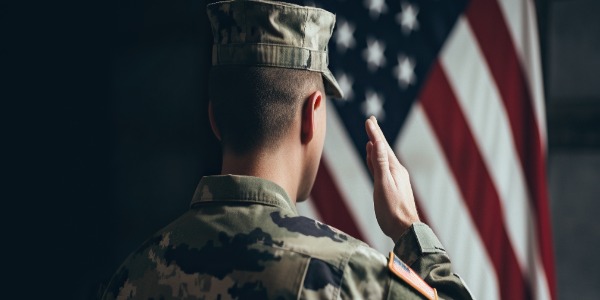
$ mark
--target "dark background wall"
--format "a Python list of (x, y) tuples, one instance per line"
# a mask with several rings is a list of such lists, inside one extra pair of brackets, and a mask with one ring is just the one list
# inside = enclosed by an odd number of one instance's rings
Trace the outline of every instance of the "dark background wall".
[[(185, 211), (200, 176), (219, 171), (219, 149), (209, 131), (206, 116), (206, 76), (209, 63), (210, 37), (204, 33), (208, 25), (204, 11), (205, 1), (139, 1), (97, 3), (21, 3), (17, 5), (3, 4), (0, 10), (2, 90), (4, 192), (5, 270), (11, 270), (10, 282), (13, 292), (26, 298), (37, 293), (59, 299), (85, 299), (94, 297), (101, 284), (107, 281), (123, 259), (147, 237)], [(549, 143), (548, 168), (560, 299), (595, 299), (600, 289), (599, 260), (594, 257), (594, 250), (600, 248), (600, 223), (596, 216), (600, 206), (600, 42), (600, 2), (593, 0), (542, 0), (538, 2), (548, 113)]]
[(594, 257), (596, 251), (600, 246), (600, 222), (598, 216), (600, 209), (600, 34), (600, 1), (592, 0), (542, 0), (542, 30), (546, 87), (549, 140), (549, 152), (548, 167), (557, 272), (558, 292), (560, 299), (598, 299), (600, 276), (596, 270), (600, 270), (600, 260)]

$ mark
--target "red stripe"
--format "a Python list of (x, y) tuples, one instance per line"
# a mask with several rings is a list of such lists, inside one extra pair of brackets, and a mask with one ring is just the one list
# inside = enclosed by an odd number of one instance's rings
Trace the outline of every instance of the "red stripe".
[(478, 230), (497, 273), (502, 299), (529, 299), (531, 294), (526, 279), (521, 271), (519, 264), (504, 225), (500, 199), (483, 159), (453, 92), (438, 62), (432, 67), (429, 79), (421, 92), (420, 99), (425, 112), (444, 152), (449, 166), (452, 171), (471, 216)]
[(535, 210), (540, 252), (552, 298), (556, 300), (553, 248), (551, 237), (551, 227), (546, 179), (545, 161), (543, 149), (527, 79), (520, 63), (519, 57), (498, 3), (494, 0), (471, 1), (466, 13), (469, 22), (497, 85), (507, 111), (517, 151), (522, 165), (529, 190), (531, 202)]
[(342, 197), (329, 169), (325, 159), (322, 159), (318, 170), (316, 178), (311, 194), (313, 202), (322, 218), (324, 223), (333, 226), (358, 239), (364, 241), (363, 236), (360, 230), (353, 219), (351, 213)]

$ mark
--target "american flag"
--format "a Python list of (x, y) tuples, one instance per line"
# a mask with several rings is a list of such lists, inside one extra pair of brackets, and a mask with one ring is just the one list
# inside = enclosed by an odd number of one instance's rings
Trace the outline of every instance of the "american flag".
[(396, 154), (409, 171), (421, 217), (438, 235), (453, 260), (455, 272), (463, 277), (477, 299), (556, 299), (555, 280), (545, 169), (546, 132), (539, 45), (534, 0), (331, 0), (308, 3), (336, 13), (336, 28), (329, 44), (330, 66), (345, 94), (345, 100), (328, 100), (327, 137), (322, 161), (310, 200), (298, 206), (302, 213), (337, 227), (386, 253), (392, 249), (392, 241), (383, 235), (376, 222), (372, 201), (372, 181), (365, 163), (367, 137), (364, 130), (364, 119), (371, 115), (376, 116)]

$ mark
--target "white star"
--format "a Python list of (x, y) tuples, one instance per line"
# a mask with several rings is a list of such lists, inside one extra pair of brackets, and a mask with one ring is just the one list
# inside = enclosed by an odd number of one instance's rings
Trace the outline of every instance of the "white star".
[(335, 33), (335, 37), (337, 48), (339, 52), (343, 53), (349, 48), (353, 48), (355, 45), (355, 40), (353, 36), (354, 30), (355, 30), (355, 26), (348, 22), (342, 19), (339, 19), (338, 26)]
[(367, 40), (367, 48), (363, 52), (363, 58), (367, 61), (369, 71), (374, 72), (380, 67), (383, 67), (386, 62), (385, 54), (384, 56), (385, 45), (384, 43), (375, 39), (369, 38)]
[(396, 15), (396, 21), (401, 25), (403, 33), (406, 35), (410, 34), (411, 31), (419, 29), (419, 23), (417, 19), (417, 16), (419, 12), (419, 9), (417, 5), (413, 5), (409, 3), (403, 1), (401, 4), (401, 12)]
[(387, 12), (387, 6), (385, 2), (385, 0), (364, 0), (364, 4), (369, 11), (371, 18), (376, 19), (383, 13)]
[(341, 72), (336, 77), (339, 85), (344, 95), (344, 96), (343, 100), (348, 101), (352, 100), (353, 96), (353, 91), (352, 87), (353, 83), (353, 78), (345, 73)]
[(385, 112), (383, 106), (384, 100), (381, 95), (369, 89), (366, 92), (366, 100), (362, 104), (362, 108), (361, 106), (363, 112), (366, 117), (375, 116), (379, 121), (383, 121), (385, 118)]
[(414, 84), (416, 80), (416, 76), (414, 70), (416, 65), (415, 60), (404, 55), (400, 54), (398, 57), (398, 64), (393, 71), (395, 76), (398, 80), (399, 85), (402, 89), (406, 89), (409, 85)]
[(419, 9), (417, 5), (413, 5), (406, 2), (401, 2), (401, 12), (396, 15), (396, 20), (401, 26), (403, 33), (406, 35), (410, 34), (411, 31), (419, 29), (419, 23), (417, 19), (417, 16), (419, 12)]

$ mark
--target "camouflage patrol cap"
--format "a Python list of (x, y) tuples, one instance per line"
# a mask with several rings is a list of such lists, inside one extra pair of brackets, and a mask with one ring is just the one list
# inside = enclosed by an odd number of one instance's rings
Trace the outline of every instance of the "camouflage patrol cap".
[(323, 9), (302, 6), (281, 2), (262, 0), (233, 0), (212, 3), (207, 6), (208, 17), (211, 23), (214, 39), (212, 59), (212, 66), (227, 65), (246, 65), (276, 67), (307, 70), (318, 72), (322, 74), (324, 80), (325, 94), (342, 99), (343, 93), (332, 73), (328, 68), (328, 42), (332, 34), (335, 22), (335, 15)]

